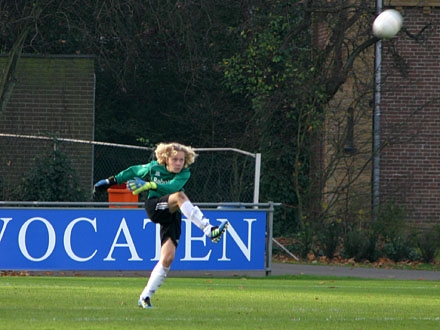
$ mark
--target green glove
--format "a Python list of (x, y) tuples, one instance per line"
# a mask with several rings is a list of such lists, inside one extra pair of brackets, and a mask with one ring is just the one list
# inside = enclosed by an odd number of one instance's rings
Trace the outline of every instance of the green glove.
[(137, 195), (142, 192), (151, 189), (157, 189), (157, 184), (154, 182), (148, 182), (144, 181), (137, 177), (133, 179), (135, 180), (128, 180), (126, 184), (127, 188), (131, 191), (133, 195)]

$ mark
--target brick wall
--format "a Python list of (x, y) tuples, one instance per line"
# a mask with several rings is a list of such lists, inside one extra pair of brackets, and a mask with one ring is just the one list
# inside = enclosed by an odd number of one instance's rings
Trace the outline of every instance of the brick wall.
[[(94, 61), (92, 57), (82, 56), (52, 56), (48, 57), (22, 56), (19, 62), (14, 77), (15, 81), (9, 101), (6, 107), (0, 114), (0, 133), (47, 136), (53, 137), (88, 140), (94, 140)], [(8, 192), (11, 187), (19, 182), (21, 177), (32, 165), (32, 159), (42, 153), (52, 143), (41, 140), (35, 140), (0, 137), (0, 198), (8, 199)], [(60, 148), (69, 155), (74, 167), (81, 179), (81, 183), (84, 189), (90, 189), (92, 177), (93, 155), (92, 146), (86, 145), (62, 143)], [(9, 57), (0, 56), (0, 68), (4, 69)]]
[(412, 222), (423, 225), (439, 221), (440, 215), (440, 56), (440, 7), (423, 7), (405, 6), (405, 0), (395, 4), (403, 6), (399, 8), (404, 16), (404, 25), (408, 32), (414, 35), (426, 27), (425, 32), (415, 40), (410, 38), (402, 31), (396, 39), (384, 42), (381, 108), (381, 141), (388, 144), (381, 154), (380, 171), (380, 188), (381, 202), (392, 200), (406, 206), (410, 214)]

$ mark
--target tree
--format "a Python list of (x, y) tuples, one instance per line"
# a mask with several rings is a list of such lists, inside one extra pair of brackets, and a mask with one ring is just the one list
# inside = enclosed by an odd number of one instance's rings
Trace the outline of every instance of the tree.
[[(235, 1), (146, 1), (119, 1), (89, 0), (67, 1), (41, 0), (32, 2), (16, 0), (0, 2), (0, 11), (9, 19), (2, 21), (0, 36), (4, 51), (12, 54), (13, 44), (25, 27), (29, 27), (29, 33), (23, 44), (23, 52), (38, 54), (96, 54), (97, 93), (96, 104), (96, 138), (103, 141), (135, 144), (139, 138), (146, 138), (153, 144), (163, 140), (177, 140), (197, 146), (223, 146), (228, 144), (247, 149), (246, 143), (249, 139), (242, 139), (243, 124), (249, 121), (248, 111), (236, 111), (242, 108), (243, 101), (233, 96), (221, 85), (222, 74), (218, 67), (221, 60), (233, 45), (227, 37), (228, 28), (240, 19), (240, 11), (230, 10), (240, 5)], [(30, 15), (31, 11), (39, 14)]]
[(242, 50), (224, 61), (224, 69), (227, 85), (235, 93), (239, 93), (251, 100), (261, 132), (261, 143), (267, 176), (262, 185), (267, 197), (281, 197), (284, 203), (291, 206), (291, 214), (286, 217), (285, 228), (305, 230), (306, 224), (322, 217), (323, 209), (312, 204), (321, 203), (321, 194), (324, 183), (331, 175), (341, 160), (340, 155), (335, 157), (328, 168), (317, 168), (321, 161), (316, 159), (317, 151), (316, 145), (321, 143), (329, 104), (349, 76), (356, 59), (378, 40), (369, 33), (369, 23), (374, 12), (368, 1), (275, 1), (268, 4), (263, 1), (254, 3), (252, 22), (246, 22), (236, 30), (242, 38)]

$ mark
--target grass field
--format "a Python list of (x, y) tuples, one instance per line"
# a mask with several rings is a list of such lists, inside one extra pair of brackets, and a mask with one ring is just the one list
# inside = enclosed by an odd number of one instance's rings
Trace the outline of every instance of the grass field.
[(291, 329), (440, 329), (440, 281), (372, 280), (299, 276), (258, 278), (168, 278), (152, 300), (154, 309), (144, 310), (137, 307), (137, 298), (145, 283), (144, 278), (72, 277), (0, 277), (0, 329)]

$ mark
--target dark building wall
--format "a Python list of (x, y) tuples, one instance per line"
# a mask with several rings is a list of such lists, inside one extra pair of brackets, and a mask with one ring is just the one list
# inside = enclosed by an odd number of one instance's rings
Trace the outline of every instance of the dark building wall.
[[(89, 140), (94, 140), (94, 94), (95, 88), (94, 65), (94, 58), (85, 56), (52, 56), (48, 57), (22, 56), (13, 75), (9, 98), (7, 103), (0, 113), (0, 133), (41, 136), (70, 139)], [(8, 192), (32, 166), (32, 160), (53, 145), (53, 142), (44, 140), (6, 137), (0, 137), (0, 198), (8, 200)], [(63, 143), (58, 144), (59, 149), (68, 154), (74, 168), (81, 180), (81, 184), (84, 189), (89, 189), (91, 185), (93, 164), (93, 146), (86, 144)], [(8, 62), (9, 58), (3, 55), (0, 59), (0, 67), (3, 71)]]

